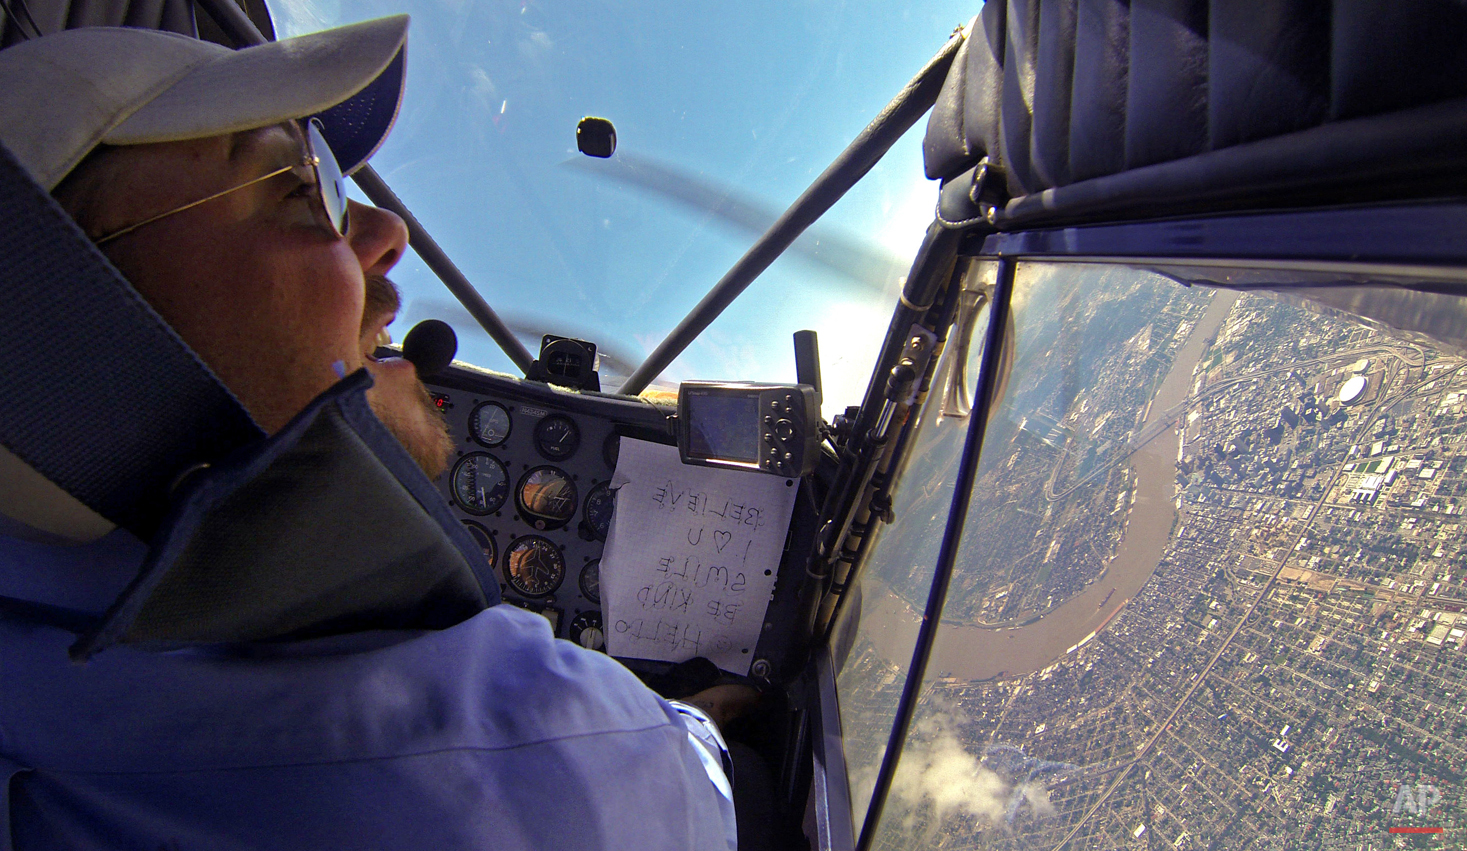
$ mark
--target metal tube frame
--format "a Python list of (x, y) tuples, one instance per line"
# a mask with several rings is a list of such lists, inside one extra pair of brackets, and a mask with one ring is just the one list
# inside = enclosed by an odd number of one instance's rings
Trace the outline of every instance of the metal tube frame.
[(963, 234), (935, 222), (930, 225), (912, 267), (877, 360), (877, 364), (858, 413), (843, 444), (839, 448), (840, 466), (824, 500), (815, 545), (807, 557), (800, 613), (803, 628), (811, 639), (823, 630), (820, 620), (835, 561), (839, 559), (846, 535), (859, 510), (880, 458), (891, 447), (873, 442), (872, 433), (882, 410), (886, 407), (885, 388), (890, 369), (895, 366), (914, 325), (920, 324), (938, 299), (942, 286), (950, 281)]
[(920, 384), (916, 399), (903, 415), (903, 422), (889, 449), (872, 463), (873, 472), (850, 515), (850, 527), (838, 549), (827, 557), (830, 584), (815, 623), (817, 635), (812, 646), (827, 646), (838, 624), (851, 586), (858, 583), (875, 524), (888, 521), (871, 508), (877, 500), (890, 501), (895, 478), (907, 454), (909, 441), (914, 437), (917, 416), (933, 389), (931, 385), (952, 333), (957, 301), (970, 268), (971, 258), (960, 257), (954, 266), (943, 299), (934, 305), (920, 324), (937, 334), (938, 340)]
[(978, 406), (972, 413), (959, 465), (954, 492), (922, 621), (888, 741), (855, 851), (869, 851), (895, 774), (922, 688), (926, 669), (940, 623), (975, 480), (997, 376), (997, 371), (1016, 263), (1012, 258), (1004, 258), (999, 262), (998, 276), (987, 329), (977, 392)]
[(644, 389), (764, 271), (798, 238), (801, 233), (821, 216), (879, 161), (889, 148), (935, 103), (948, 71), (965, 36), (960, 30), (928, 63), (729, 270), (621, 386), (619, 393), (636, 395)]

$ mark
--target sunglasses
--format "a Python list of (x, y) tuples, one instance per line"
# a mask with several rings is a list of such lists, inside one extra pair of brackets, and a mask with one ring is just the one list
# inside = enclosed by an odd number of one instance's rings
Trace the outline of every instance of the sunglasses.
[(305, 155), (299, 163), (277, 169), (243, 183), (167, 211), (121, 229), (110, 232), (93, 240), (96, 245), (100, 246), (152, 223), (296, 169), (306, 167), (312, 170), (324, 212), (337, 236), (345, 236), (349, 227), (348, 206), (341, 169), (324, 136), (324, 128), (319, 119), (311, 118), (305, 126)]

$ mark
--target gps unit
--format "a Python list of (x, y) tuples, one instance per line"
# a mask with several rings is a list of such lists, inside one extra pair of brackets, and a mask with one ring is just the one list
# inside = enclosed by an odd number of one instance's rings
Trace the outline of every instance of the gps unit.
[(682, 463), (766, 472), (774, 475), (799, 477), (813, 470), (818, 451), (820, 414), (815, 388), (803, 384), (785, 385), (733, 382), (682, 382), (678, 398), (678, 442)]

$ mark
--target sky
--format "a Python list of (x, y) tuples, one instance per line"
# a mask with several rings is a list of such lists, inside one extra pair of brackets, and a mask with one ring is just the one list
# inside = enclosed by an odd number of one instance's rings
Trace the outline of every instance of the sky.
[[(760, 229), (786, 208), (972, 14), (978, 3), (810, 0), (753, 0), (739, 4), (482, 0), (270, 0), (281, 37), (406, 10), (410, 15), (407, 94), (392, 134), (371, 162), (533, 353), (543, 332), (589, 339), (617, 360), (639, 363), (757, 238)], [(904, 275), (933, 211), (937, 187), (921, 173), (920, 140), (924, 119), (792, 250), (761, 276), (663, 375), (663, 379), (795, 381), (792, 332), (809, 327), (819, 332), (827, 415), (860, 401)], [(414, 255), (392, 274), (405, 295), (394, 338), (425, 317), (445, 318), (460, 334), (459, 359), (512, 373), (512, 365)], [(609, 118), (617, 127), (619, 161), (592, 160), (575, 151), (575, 124), (586, 114)], [(703, 198), (736, 199), (749, 214), (740, 223), (675, 198), (668, 181), (694, 187)], [(639, 163), (664, 176), (660, 185), (617, 179), (615, 169)]]

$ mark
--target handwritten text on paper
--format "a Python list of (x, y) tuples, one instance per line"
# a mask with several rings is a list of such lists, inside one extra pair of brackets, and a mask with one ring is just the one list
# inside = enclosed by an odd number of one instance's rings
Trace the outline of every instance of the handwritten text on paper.
[(612, 486), (617, 490), (616, 510), (600, 568), (608, 649), (613, 656), (675, 661), (704, 655), (724, 670), (746, 675), (775, 581), (796, 492), (794, 480), (753, 472), (734, 471), (681, 464), (676, 447), (623, 438)]

